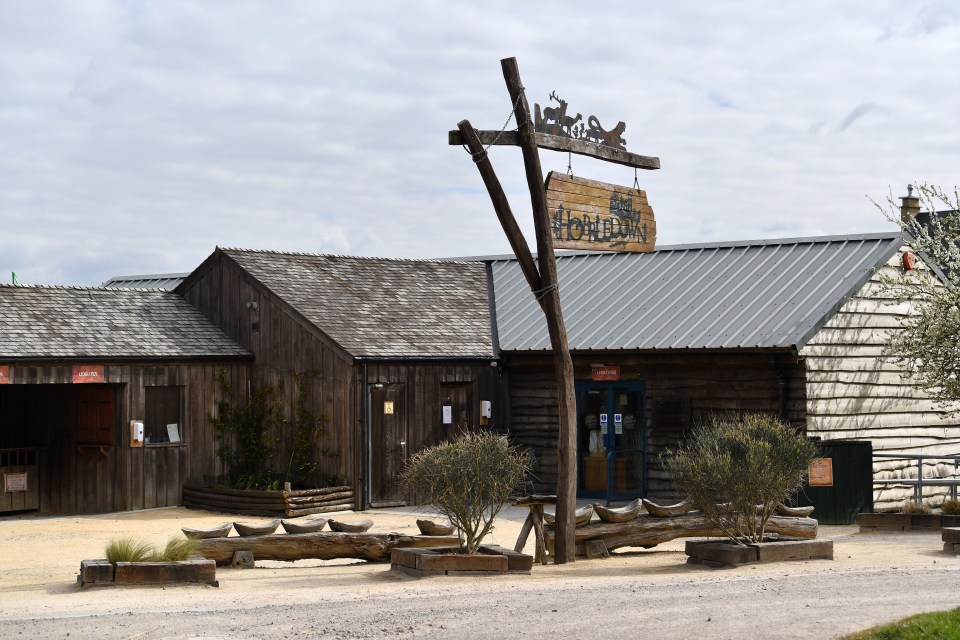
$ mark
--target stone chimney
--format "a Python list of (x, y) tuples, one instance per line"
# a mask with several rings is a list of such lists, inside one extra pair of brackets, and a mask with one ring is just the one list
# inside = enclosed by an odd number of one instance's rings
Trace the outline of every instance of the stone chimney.
[(902, 203), (901, 206), (901, 223), (906, 224), (914, 220), (920, 211), (920, 206), (919, 197), (913, 195), (914, 185), (908, 185), (908, 195), (900, 198)]

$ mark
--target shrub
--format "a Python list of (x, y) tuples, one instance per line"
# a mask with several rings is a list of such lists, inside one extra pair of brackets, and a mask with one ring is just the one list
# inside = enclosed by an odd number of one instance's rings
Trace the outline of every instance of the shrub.
[(420, 451), (412, 457), (403, 474), (403, 484), (405, 489), (416, 494), (418, 498), (432, 504), (457, 528), (461, 547), (468, 555), (476, 552), (482, 540), (492, 529), (493, 521), (513, 492), (522, 487), (531, 465), (529, 454), (521, 452), (510, 446), (506, 438), (489, 432), (465, 433), (456, 439)]
[(123, 562), (142, 562), (147, 560), (156, 554), (156, 550), (154, 546), (147, 542), (138, 540), (132, 537), (112, 538), (107, 546), (105, 552), (106, 558), (110, 563)]
[(105, 554), (108, 561), (112, 563), (123, 562), (142, 562), (175, 561), (187, 560), (196, 553), (197, 544), (195, 540), (173, 537), (169, 539), (163, 551), (158, 551), (153, 544), (130, 537), (111, 539), (106, 548)]
[(956, 499), (945, 499), (940, 507), (942, 514), (951, 515), (960, 515), (960, 500)]
[(932, 514), (932, 508), (927, 504), (921, 501), (911, 500), (904, 501), (902, 508), (903, 513), (908, 514)]
[(783, 501), (802, 486), (811, 461), (818, 454), (816, 445), (772, 416), (757, 413), (712, 416), (696, 427), (687, 443), (674, 452), (663, 457), (663, 464), (675, 481), (710, 522), (735, 543), (762, 542), (766, 525), (778, 503)]

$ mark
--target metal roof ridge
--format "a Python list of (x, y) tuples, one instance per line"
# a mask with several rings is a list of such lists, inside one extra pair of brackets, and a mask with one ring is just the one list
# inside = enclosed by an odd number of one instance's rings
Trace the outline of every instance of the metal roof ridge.
[(61, 291), (96, 291), (120, 294), (131, 292), (156, 293), (156, 292), (174, 294), (171, 290), (159, 288), (139, 287), (114, 288), (101, 285), (60, 285), (38, 284), (20, 284), (0, 283), (0, 289), (31, 289)]

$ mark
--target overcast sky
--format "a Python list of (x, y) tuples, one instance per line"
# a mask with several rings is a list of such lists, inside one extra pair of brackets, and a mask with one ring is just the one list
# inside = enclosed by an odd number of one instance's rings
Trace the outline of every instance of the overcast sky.
[[(491, 0), (464, 2), (245, 2), (77, 0), (66, 2), (0, 0), (0, 282), (15, 271), (23, 284), (98, 284), (113, 275), (191, 271), (218, 246), (391, 257), (445, 257), (510, 251), (474, 165), (463, 148), (447, 146), (447, 131), (466, 118), (478, 129), (500, 129), (511, 108), (500, 68), (500, 58), (516, 56), (529, 100), (545, 105), (552, 90), (569, 103), (569, 112), (595, 116), (608, 128), (623, 119), (628, 151), (660, 158), (662, 169), (638, 175), (657, 217), (659, 244), (873, 232), (893, 229), (867, 199), (903, 195), (908, 182), (920, 180), (953, 188), (960, 180), (960, 3), (892, 1), (526, 2)], [(533, 245), (529, 201), (518, 148), (497, 147), (491, 160)], [(574, 155), (575, 175), (632, 186), (633, 169)], [(567, 154), (541, 150), (544, 171), (566, 169)]]

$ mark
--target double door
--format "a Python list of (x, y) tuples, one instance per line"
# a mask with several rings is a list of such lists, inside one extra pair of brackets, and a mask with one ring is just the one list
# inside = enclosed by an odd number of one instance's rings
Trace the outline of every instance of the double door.
[(604, 382), (582, 381), (576, 383), (578, 426), (578, 496), (604, 498), (607, 502), (634, 498), (646, 495), (646, 471), (645, 388), (643, 382)]

